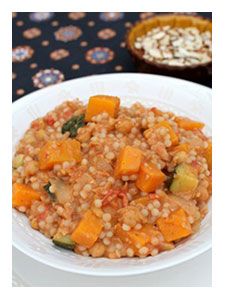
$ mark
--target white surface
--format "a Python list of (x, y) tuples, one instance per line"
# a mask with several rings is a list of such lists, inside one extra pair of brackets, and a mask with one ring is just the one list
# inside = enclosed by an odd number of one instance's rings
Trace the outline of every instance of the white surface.
[(119, 277), (103, 277), (87, 276), (75, 274), (57, 270), (42, 264), (26, 256), (22, 253), (15, 249), (13, 249), (13, 286), (54, 287), (60, 286), (63, 287), (86, 287), (84, 286), (103, 287), (117, 286), (124, 287), (202, 287), (210, 287), (212, 284), (212, 280), (211, 276), (212, 272), (211, 263), (211, 250), (210, 250), (199, 256), (175, 267), (164, 270), (142, 275)]
[[(116, 95), (121, 97), (121, 105), (130, 105), (138, 100), (146, 106), (154, 106), (196, 119), (203, 121), (206, 125), (206, 132), (210, 135), (211, 121), (211, 89), (190, 82), (162, 76), (128, 73), (130, 74), (112, 74), (86, 77), (73, 80), (47, 88), (41, 90), (30, 94), (22, 98), (13, 105), (13, 144), (14, 146), (27, 128), (32, 120), (45, 114), (59, 104), (66, 100), (78, 97), (86, 102), (89, 96), (95, 94), (107, 94)], [(90, 275), (111, 276), (137, 274), (141, 274), (166, 268), (188, 260), (208, 250), (211, 246), (211, 209), (203, 221), (199, 232), (188, 239), (173, 250), (168, 252), (164, 252), (154, 257), (148, 257), (143, 259), (137, 258), (125, 258), (116, 260), (112, 260), (103, 258), (97, 259), (79, 256), (72, 252), (53, 247), (51, 240), (31, 228), (27, 221), (26, 217), (14, 210), (13, 213), (13, 244), (23, 252), (38, 261), (62, 270), (82, 274)]]

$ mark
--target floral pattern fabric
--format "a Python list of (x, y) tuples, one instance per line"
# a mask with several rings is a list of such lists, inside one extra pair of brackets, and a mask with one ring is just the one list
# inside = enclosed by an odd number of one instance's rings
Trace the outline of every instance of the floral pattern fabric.
[[(125, 36), (128, 29), (137, 21), (149, 18), (159, 13), (147, 12), (135, 12), (131, 13), (119, 12), (101, 12), (97, 13), (75, 12), (63, 12), (59, 13), (51, 12), (32, 12), (28, 13), (16, 12), (12, 12), (13, 32), (13, 42), (12, 56), (13, 68), (12, 72), (13, 88), (13, 101), (26, 94), (38, 89), (70, 79), (95, 74), (99, 74), (117, 72), (136, 72), (136, 69), (128, 52), (125, 46)], [(199, 14), (211, 18), (211, 13), (204, 12)], [(211, 82), (206, 85), (210, 86)]]

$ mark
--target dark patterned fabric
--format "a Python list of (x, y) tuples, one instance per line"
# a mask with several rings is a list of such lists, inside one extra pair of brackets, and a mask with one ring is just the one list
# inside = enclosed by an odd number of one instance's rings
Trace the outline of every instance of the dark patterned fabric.
[[(149, 12), (137, 13), (108, 12), (94, 13), (75, 12), (65, 13), (40, 12), (33, 12), (29, 13), (12, 13), (13, 26), (12, 57), (13, 66), (12, 70), (13, 88), (13, 101), (24, 95), (41, 88), (70, 79), (95, 74), (99, 74), (117, 72), (135, 72), (136, 69), (126, 48), (124, 41), (125, 35), (129, 27), (138, 20), (151, 17), (154, 13)], [(206, 17), (211, 18), (211, 13), (197, 13)], [(206, 84), (211, 87), (211, 81)]]

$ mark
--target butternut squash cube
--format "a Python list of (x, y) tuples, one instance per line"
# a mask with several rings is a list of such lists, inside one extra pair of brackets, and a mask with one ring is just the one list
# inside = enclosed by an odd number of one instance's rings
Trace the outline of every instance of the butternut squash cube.
[(136, 185), (141, 191), (149, 193), (149, 192), (153, 192), (163, 183), (166, 178), (165, 174), (152, 163), (142, 163), (140, 169), (139, 173), (138, 178), (136, 181)]
[(172, 145), (177, 145), (179, 141), (178, 135), (177, 135), (172, 127), (168, 121), (162, 121), (160, 122), (153, 127), (156, 129), (162, 127), (166, 128), (166, 130), (167, 128), (170, 136), (170, 138)]
[(40, 150), (39, 155), (39, 166), (41, 170), (48, 170), (53, 168), (55, 164), (63, 163), (63, 162), (67, 161), (71, 162), (73, 161), (80, 162), (81, 160), (81, 155), (80, 144), (77, 140), (73, 139), (66, 139), (68, 140), (54, 141), (50, 141), (45, 144)]
[(178, 136), (168, 121), (162, 121), (158, 123), (151, 128), (148, 129), (144, 131), (144, 135), (146, 139), (153, 133), (154, 133), (156, 129), (161, 128), (163, 127), (167, 129), (170, 136), (170, 138), (172, 146), (174, 146), (178, 144), (179, 143), (179, 139)]
[(119, 177), (119, 176), (136, 174), (139, 171), (142, 159), (142, 151), (137, 148), (129, 146), (126, 146), (122, 149), (121, 149), (116, 162), (115, 171), (115, 176)]
[(146, 245), (147, 243), (151, 242), (152, 237), (159, 235), (160, 233), (158, 230), (154, 229), (152, 225), (151, 224), (147, 224), (143, 225), (141, 229), (139, 230), (132, 229), (128, 231), (124, 231), (121, 225), (119, 224), (120, 223), (116, 224), (114, 228), (115, 230), (115, 235), (119, 237), (122, 241), (129, 244), (134, 250), (138, 250), (137, 244), (138, 246), (138, 244), (142, 247)]
[(17, 207), (21, 206), (30, 207), (33, 201), (35, 200), (39, 200), (40, 198), (40, 194), (29, 186), (24, 184), (16, 183), (13, 184), (12, 199), (12, 203), (13, 207)]
[(80, 222), (73, 232), (71, 236), (71, 239), (76, 243), (87, 248), (88, 248), (92, 247), (98, 238), (102, 230), (103, 224), (102, 219), (98, 218), (91, 210), (87, 210), (84, 215)]
[(183, 129), (187, 130), (202, 129), (204, 127), (204, 123), (192, 120), (188, 118), (184, 117), (176, 117), (175, 120), (175, 122), (179, 125), (177, 126)]
[(192, 229), (190, 224), (188, 221), (187, 216), (184, 210), (182, 209), (178, 209), (170, 214), (167, 218), (160, 217), (157, 221), (156, 223), (164, 237), (167, 242), (171, 242), (188, 236), (192, 233)]
[(101, 113), (106, 112), (112, 117), (116, 117), (117, 114), (119, 109), (120, 104), (120, 100), (118, 97), (105, 95), (95, 95), (97, 96), (92, 96), (89, 98), (89, 102), (87, 108), (85, 116), (85, 121), (89, 122), (90, 120), (91, 122), (92, 117)]

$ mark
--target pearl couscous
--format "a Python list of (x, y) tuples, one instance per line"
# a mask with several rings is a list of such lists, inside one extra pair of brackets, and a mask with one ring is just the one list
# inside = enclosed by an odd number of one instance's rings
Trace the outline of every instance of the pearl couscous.
[(84, 256), (116, 258), (137, 256), (139, 257), (154, 256), (163, 251), (173, 249), (177, 243), (196, 232), (199, 228), (201, 221), (207, 213), (207, 204), (211, 196), (212, 174), (212, 140), (203, 133), (203, 123), (178, 116), (171, 112), (164, 112), (154, 107), (149, 108), (136, 103), (129, 107), (120, 106), (120, 98), (112, 96), (97, 95), (90, 98), (87, 106), (77, 100), (64, 102), (41, 118), (34, 120), (17, 146), (13, 161), (13, 207), (27, 216), (32, 227), (52, 239), (54, 245), (68, 249)]

